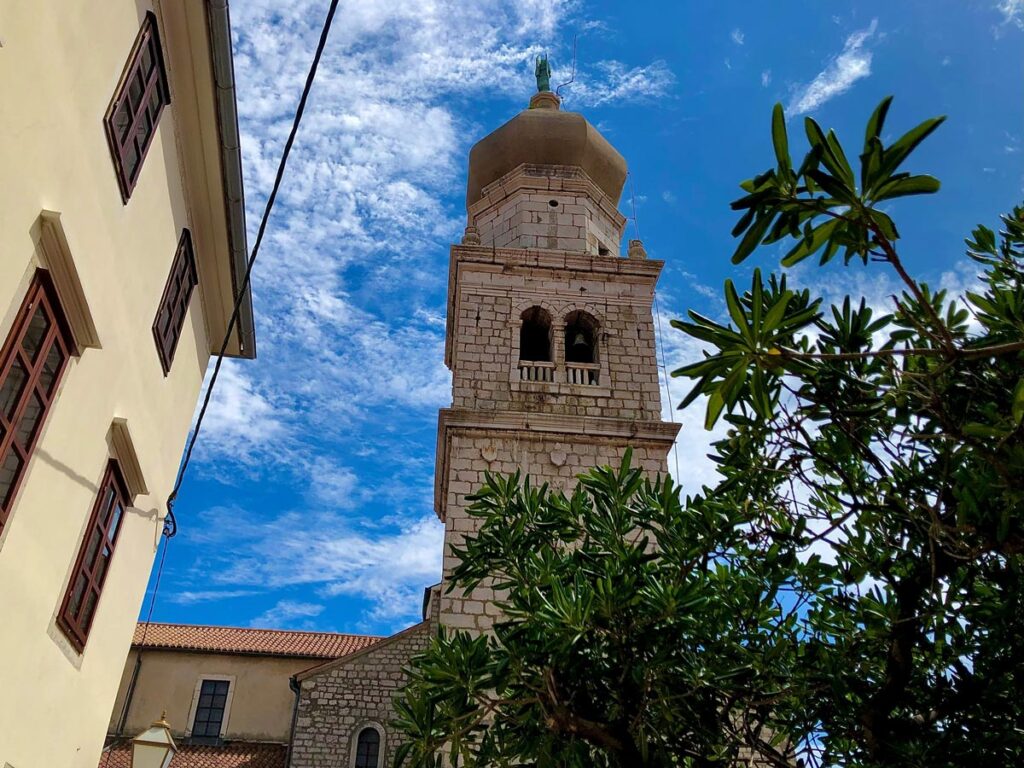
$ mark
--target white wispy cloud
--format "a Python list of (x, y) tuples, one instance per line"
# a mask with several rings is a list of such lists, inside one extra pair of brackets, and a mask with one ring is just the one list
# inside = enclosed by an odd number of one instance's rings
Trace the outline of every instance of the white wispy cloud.
[(745, 36), (744, 32), (740, 28), (736, 28), (731, 31), (730, 37), (733, 42), (738, 45), (744, 45)]
[[(353, 423), (383, 416), (380, 408), (431, 415), (450, 399), (450, 377), (443, 365), (443, 302), (447, 243), (457, 240), (464, 222), (458, 195), (467, 147), (482, 134), (465, 101), (481, 94), (513, 94), (524, 103), (532, 89), (533, 58), (543, 51), (565, 54), (555, 34), (578, 13), (576, 0), (483, 0), (470, 6), (450, 0), (427, 3), (377, 2), (346, 5), (342, 22), (334, 25), (254, 276), (259, 360), (224, 367), (205, 425), (200, 455), (220, 461), (311, 461), (330, 441), (350, 436)], [(323, 4), (313, 0), (282, 4), (269, 0), (252, 0), (232, 9), (236, 71), (250, 229), (257, 225), (323, 17)], [(567, 97), (576, 108), (664, 95), (674, 79), (664, 62), (633, 64), (608, 59), (580, 72)], [(311, 428), (317, 431), (316, 445), (307, 438)]]
[(258, 594), (257, 590), (243, 589), (245, 590), (180, 590), (171, 592), (167, 599), (173, 603), (181, 605), (192, 605), (201, 603), (214, 602)]
[[(225, 363), (198, 445), (196, 468), (231, 485), (234, 508), (209, 510), (182, 531), (197, 553), (180, 580), (195, 602), (216, 599), (208, 575), (223, 595), (254, 591), (285, 601), (254, 621), (386, 622), (390, 625), (418, 618), (421, 589), (439, 577), (443, 530), (430, 509), (437, 409), (451, 403), (450, 375), (443, 362), (448, 245), (459, 240), (465, 221), (462, 193), (468, 148), (494, 126), (478, 123), (478, 101), (509, 98), (508, 113), (525, 106), (533, 89), (534, 58), (548, 51), (559, 68), (552, 82), (568, 79), (572, 50), (567, 28), (600, 33), (604, 22), (582, 18), (578, 0), (435, 0), (423, 3), (382, 0), (345, 4), (333, 27), (254, 273), (253, 286), (259, 353), (257, 360)], [(250, 239), (252, 243), (323, 21), (325, 6), (320, 0), (249, 0), (232, 6), (233, 42)], [(576, 82), (562, 92), (573, 109), (669, 96), (675, 77), (664, 61), (601, 61), (578, 68)], [(358, 596), (371, 606), (363, 615), (337, 619), (331, 613), (333, 595)], [(270, 497), (292, 499), (285, 508), (268, 512), (254, 489), (266, 481), (275, 491)], [(326, 614), (294, 614), (304, 604), (311, 594), (321, 594)], [(250, 497), (260, 510), (244, 510)]]
[[(323, 613), (325, 607), (321, 604), (291, 600), (280, 600), (272, 607), (252, 620), (249, 626), (258, 627), (283, 628), (295, 628), (291, 625), (298, 619), (312, 619)], [(307, 624), (302, 628), (309, 628)]]
[(761, 72), (760, 80), (762, 87), (767, 87), (771, 83), (772, 77), (772, 69), (766, 69)]
[(1012, 25), (1024, 30), (1024, 0), (1000, 0), (996, 6), (997, 10), (1003, 15), (1003, 26), (1008, 25)]
[(561, 92), (567, 107), (575, 108), (608, 104), (625, 104), (635, 101), (668, 96), (675, 81), (674, 74), (665, 62), (659, 60), (646, 65), (629, 67), (616, 59), (596, 62), (592, 70), (577, 71), (576, 82)]
[[(265, 521), (248, 520), (244, 526), (237, 524), (246, 514), (234, 508), (214, 508), (203, 513), (202, 522), (210, 549), (219, 551), (206, 565), (211, 580), (227, 589), (272, 591), (308, 587), (326, 599), (343, 594), (367, 600), (372, 608), (358, 620), (372, 623), (383, 622), (395, 629), (417, 620), (423, 588), (440, 580), (443, 527), (433, 514), (406, 517), (391, 525), (375, 526), (368, 521), (363, 523), (328, 510), (311, 509), (289, 512)], [(294, 606), (293, 601), (283, 600), (278, 606), (253, 620), (253, 625), (276, 626), (288, 619), (280, 605)]]
[[(288, 430), (282, 412), (273, 405), (264, 394), (256, 390), (252, 379), (238, 362), (227, 360), (222, 366), (202, 428), (201, 437), (205, 451), (229, 452), (235, 461), (247, 462), (260, 453), (273, 441), (280, 440)], [(204, 382), (202, 395), (204, 396), (212, 373), (211, 367)]]
[(659, 375), (663, 421), (681, 423), (681, 428), (668, 458), (669, 472), (682, 487), (684, 495), (699, 493), (704, 486), (714, 487), (720, 479), (715, 464), (708, 458), (713, 443), (725, 436), (727, 425), (722, 420), (710, 431), (704, 430), (704, 418), (708, 398), (700, 396), (683, 411), (677, 408), (693, 386), (692, 380), (672, 377), (671, 373), (678, 368), (701, 360), (707, 345), (670, 326), (670, 319), (685, 319), (685, 311), (680, 308), (690, 303), (664, 291), (659, 291), (659, 312), (654, 313), (658, 333)]
[(845, 92), (857, 81), (871, 75), (872, 51), (864, 46), (875, 34), (877, 27), (877, 19), (873, 19), (868, 28), (853, 33), (846, 40), (843, 48), (811, 82), (797, 91), (791, 100), (788, 109), (791, 114), (800, 114), (813, 111), (832, 98)]
[(316, 456), (310, 463), (309, 485), (312, 496), (315, 501), (330, 507), (341, 509), (354, 507), (360, 500), (358, 489), (359, 481), (354, 471), (325, 456)]
[[(677, 407), (693, 386), (693, 380), (671, 377), (671, 372), (687, 364), (700, 361), (711, 348), (669, 325), (671, 318), (686, 319), (683, 307), (692, 305), (692, 300), (663, 291), (659, 293), (660, 316), (656, 315), (663, 420), (681, 422), (682, 428), (669, 457), (669, 470), (686, 493), (697, 493), (704, 485), (713, 486), (720, 480), (715, 463), (708, 457), (714, 442), (725, 437), (729, 426), (721, 418), (711, 431), (705, 430), (703, 424), (708, 398), (700, 396), (682, 412)], [(793, 289), (811, 288), (814, 295), (821, 295), (827, 304), (840, 305), (847, 295), (856, 303), (862, 298), (877, 316), (894, 312), (893, 297), (901, 293), (903, 285), (893, 273), (875, 264), (865, 268), (857, 264), (845, 268), (835, 263), (823, 268), (805, 263), (786, 271)], [(915, 275), (926, 280), (935, 288), (946, 290), (949, 297), (966, 308), (966, 292), (981, 290), (977, 265), (965, 257), (940, 274)], [(721, 293), (708, 286), (700, 284), (692, 274), (684, 272), (683, 276), (693, 290), (721, 304)], [(718, 321), (728, 323), (729, 319), (723, 308), (709, 314)], [(978, 330), (977, 322), (971, 320), (974, 330)], [(746, 286), (741, 283), (737, 287), (742, 291)]]

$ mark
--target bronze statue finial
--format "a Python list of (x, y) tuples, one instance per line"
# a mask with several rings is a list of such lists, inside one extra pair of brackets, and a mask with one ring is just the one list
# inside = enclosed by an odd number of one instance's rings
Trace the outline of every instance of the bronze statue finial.
[(537, 56), (535, 70), (535, 74), (537, 81), (538, 92), (543, 92), (550, 91), (550, 78), (552, 73), (549, 61), (547, 55)]

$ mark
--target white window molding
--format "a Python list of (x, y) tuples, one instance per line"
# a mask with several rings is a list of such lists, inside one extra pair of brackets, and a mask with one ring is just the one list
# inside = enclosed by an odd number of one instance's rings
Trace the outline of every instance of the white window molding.
[(81, 283), (70, 246), (58, 212), (42, 210), (37, 221), (37, 251), (41, 266), (49, 272), (76, 345), (78, 355), (85, 348), (101, 348), (100, 341), (84, 290)]
[(125, 418), (115, 417), (112, 421), (108, 431), (108, 442), (112, 455), (119, 463), (133, 503), (136, 496), (149, 494), (149, 492), (136, 450)]
[(197, 712), (201, 690), (204, 681), (227, 681), (229, 684), (219, 738), (226, 738), (232, 702), (235, 691), (235, 683), (236, 679), (234, 675), (201, 674), (197, 680), (187, 719), (187, 726), (185, 732), (185, 738), (191, 737)]
[(360, 734), (368, 728), (375, 730), (379, 736), (379, 746), (377, 764), (376, 768), (383, 768), (386, 749), (386, 733), (383, 726), (379, 723), (375, 721), (364, 721), (356, 726), (351, 737), (350, 746), (350, 753), (349, 768), (354, 768), (356, 764), (358, 741)]

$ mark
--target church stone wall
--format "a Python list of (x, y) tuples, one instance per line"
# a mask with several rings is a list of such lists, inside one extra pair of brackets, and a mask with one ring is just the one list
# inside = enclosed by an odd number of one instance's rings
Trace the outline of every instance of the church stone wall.
[(373, 725), (384, 733), (381, 765), (391, 766), (400, 737), (390, 724), (394, 717), (393, 698), (406, 680), (403, 670), (414, 656), (427, 648), (436, 626), (436, 609), (429, 620), (416, 625), (362, 652), (325, 665), (322, 672), (314, 670), (300, 682), (300, 695), (289, 768), (348, 768), (352, 765), (355, 737), (365, 727)]
[[(560, 269), (534, 264), (524, 257), (519, 264), (512, 253), (494, 271), (473, 267), (461, 270), (451, 357), (453, 373), (453, 407), (483, 410), (524, 410), (569, 415), (656, 420), (660, 417), (660, 395), (652, 311), (653, 281), (592, 271)], [(552, 382), (521, 381), (519, 366), (519, 338), (522, 312), (532, 306), (542, 306), (552, 317), (552, 357), (555, 368)], [(566, 316), (578, 309), (592, 316), (598, 322), (597, 361), (600, 366), (597, 386), (569, 384), (564, 358)]]
[[(459, 562), (451, 553), (451, 546), (462, 546), (465, 536), (475, 533), (479, 526), (478, 520), (468, 515), (466, 495), (476, 492), (485, 482), (485, 472), (510, 474), (519, 469), (536, 485), (547, 481), (554, 490), (569, 492), (575, 487), (577, 476), (597, 466), (619, 466), (626, 446), (622, 441), (566, 435), (539, 436), (533, 433), (491, 434), (474, 430), (452, 435), (448, 463), (449, 471), (446, 498), (445, 556), (443, 561), (444, 583)], [(441, 593), (441, 623), (450, 627), (473, 630), (487, 630), (501, 613), (494, 605), (494, 592), (485, 582), (468, 595), (457, 589), (449, 594)], [(634, 443), (633, 464), (653, 474), (667, 472), (666, 443)]]
[(596, 255), (617, 256), (620, 248), (621, 234), (615, 223), (586, 196), (570, 193), (521, 190), (474, 219), (483, 245), (518, 248), (539, 248), (586, 252)]
[(580, 168), (568, 166), (523, 165), (482, 189), (482, 199), (470, 207), (470, 224), (477, 228), (482, 246), (532, 248), (585, 252), (593, 255), (618, 256), (625, 220), (612, 203)]

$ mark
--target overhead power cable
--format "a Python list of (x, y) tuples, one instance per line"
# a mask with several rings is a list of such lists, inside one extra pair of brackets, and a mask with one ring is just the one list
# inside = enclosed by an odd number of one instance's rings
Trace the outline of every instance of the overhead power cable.
[(283, 177), (287, 163), (319, 65), (333, 21), (339, 0), (331, 0), (330, 5), (296, 111), (291, 129), (286, 141), (270, 195), (267, 200), (254, 245), (248, 258), (245, 272), (237, 293), (232, 311), (201, 406), (173, 487), (166, 501), (167, 512), (163, 528), (163, 551), (160, 559), (143, 633), (143, 643), (150, 625), (170, 539), (176, 535), (177, 525), (173, 507), (191, 459), (223, 362), (225, 355), (237, 322), (245, 293), (250, 283), (251, 275)]
[[(666, 354), (666, 344), (657, 290), (654, 290), (654, 312), (656, 319), (658, 332), (656, 342), (656, 365), (657, 363), (657, 347), (660, 347), (661, 371), (665, 384), (664, 388), (670, 413), (674, 416), (674, 407), (670, 387), (670, 378), (667, 365)], [(627, 177), (629, 181), (633, 224), (637, 240), (641, 238), (637, 214), (635, 188), (631, 172), (627, 171)], [(680, 472), (678, 450), (678, 445), (673, 445), (672, 449), (676, 471), (676, 481), (679, 482)]]
[(296, 111), (291, 129), (286, 141), (271, 192), (267, 200), (254, 245), (248, 259), (245, 273), (241, 282), (227, 327), (201, 407), (172, 490), (167, 500), (167, 516), (165, 523), (164, 535), (168, 538), (175, 536), (177, 527), (173, 512), (173, 507), (191, 459), (224, 359), (226, 351), (238, 320), (241, 305), (250, 282), (251, 275), (283, 177), (287, 163), (319, 65), (339, 2), (339, 0), (331, 0), (330, 5)]

